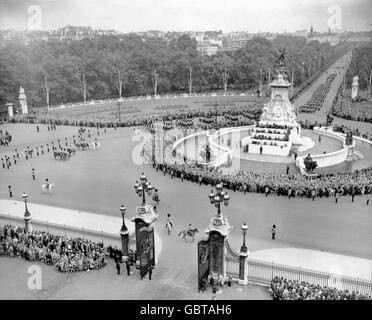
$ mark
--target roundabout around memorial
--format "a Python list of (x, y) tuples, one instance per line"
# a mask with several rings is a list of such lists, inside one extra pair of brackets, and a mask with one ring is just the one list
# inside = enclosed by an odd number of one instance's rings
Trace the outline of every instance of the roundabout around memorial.
[[(214, 208), (210, 206), (208, 197), (211, 187), (181, 180), (154, 170), (151, 165), (137, 164), (133, 161), (133, 153), (139, 141), (133, 141), (133, 128), (108, 128), (106, 133), (101, 132), (98, 138), (101, 145), (100, 149), (77, 152), (75, 156), (66, 161), (55, 160), (50, 153), (34, 157), (29, 160), (22, 159), (8, 170), (1, 170), (1, 198), (8, 198), (6, 186), (12, 185), (15, 200), (21, 200), (20, 195), (27, 190), (29, 195), (30, 207), (34, 203), (96, 213), (108, 216), (120, 217), (119, 207), (123, 202), (127, 208), (127, 218), (132, 217), (140, 201), (134, 194), (133, 185), (143, 171), (154, 187), (158, 188), (161, 200), (157, 210), (159, 215), (155, 229), (162, 241), (162, 250), (159, 255), (159, 266), (171, 266), (180, 270), (186, 265), (191, 274), (196, 268), (195, 243), (186, 243), (177, 237), (178, 232), (191, 223), (199, 228), (197, 239), (204, 237), (203, 232), (208, 225), (210, 217), (215, 214)], [(273, 248), (303, 248), (368, 259), (372, 258), (370, 244), (372, 240), (369, 208), (361, 203), (358, 197), (354, 203), (347, 197), (341, 197), (338, 205), (330, 198), (317, 198), (315, 202), (305, 198), (291, 198), (271, 195), (266, 198), (264, 194), (235, 192), (229, 191), (231, 197), (230, 206), (223, 208), (223, 212), (233, 227), (229, 237), (230, 245), (237, 250), (241, 243), (240, 225), (245, 221), (248, 225), (247, 242), (248, 247), (253, 256), (255, 251)], [(17, 148), (21, 150), (30, 145), (35, 146), (66, 137), (70, 138), (77, 132), (77, 127), (60, 126), (52, 133), (47, 131), (46, 126), (40, 125), (40, 132), (36, 134), (36, 125), (28, 124), (6, 124), (5, 128), (14, 134), (14, 144), (7, 150), (3, 149), (3, 153)], [(53, 194), (44, 194), (40, 187), (46, 177), (56, 185)], [(171, 214), (175, 225), (174, 232), (169, 237), (164, 227), (167, 213)], [(272, 241), (270, 232), (272, 224), (276, 224), (278, 228), (277, 241)], [(36, 170), (36, 181), (32, 180), (32, 168)]]

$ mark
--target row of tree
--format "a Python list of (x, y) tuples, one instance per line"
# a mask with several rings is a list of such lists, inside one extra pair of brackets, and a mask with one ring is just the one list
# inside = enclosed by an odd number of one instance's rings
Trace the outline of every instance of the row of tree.
[(348, 69), (346, 75), (347, 86), (350, 87), (354, 76), (358, 76), (359, 78), (358, 84), (360, 89), (367, 89), (371, 87), (372, 67), (372, 41), (369, 43), (355, 47), (352, 52), (352, 58)]
[(245, 47), (236, 51), (220, 52), (213, 56), (202, 55), (197, 49), (197, 42), (188, 36), (184, 35), (169, 43), (159, 39), (144, 39), (132, 34), (119, 38), (106, 36), (98, 39), (67, 42), (59, 41), (39, 41), (27, 45), (17, 42), (12, 42), (0, 50), (0, 103), (17, 102), (20, 85), (24, 87), (30, 105), (41, 106), (95, 99), (116, 98), (122, 96), (153, 94), (161, 94), (173, 92), (195, 92), (215, 90), (247, 90), (269, 82), (273, 77), (279, 49), (285, 48), (289, 80), (293, 79), (295, 86), (301, 83), (326, 65), (336, 52), (345, 49), (341, 44), (333, 48), (327, 43), (321, 43), (300, 37), (286, 36), (278, 36), (272, 41), (262, 38), (255, 38), (249, 41)]

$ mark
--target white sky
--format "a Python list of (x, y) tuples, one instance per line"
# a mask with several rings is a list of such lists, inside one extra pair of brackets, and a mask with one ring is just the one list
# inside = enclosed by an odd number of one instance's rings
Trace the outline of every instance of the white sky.
[(278, 32), (309, 29), (312, 24), (315, 30), (322, 31), (328, 31), (328, 20), (331, 14), (326, 11), (332, 4), (341, 7), (342, 29), (355, 30), (372, 30), (372, 0), (0, 0), (0, 29), (12, 28), (26, 29), (30, 15), (27, 11), (29, 6), (34, 5), (40, 6), (42, 15), (42, 29), (55, 29), (69, 24), (90, 26), (95, 29), (114, 29), (124, 32), (149, 30), (154, 29), (166, 31), (201, 30), (221, 30), (225, 32), (237, 30), (247, 30), (251, 32), (265, 31)]

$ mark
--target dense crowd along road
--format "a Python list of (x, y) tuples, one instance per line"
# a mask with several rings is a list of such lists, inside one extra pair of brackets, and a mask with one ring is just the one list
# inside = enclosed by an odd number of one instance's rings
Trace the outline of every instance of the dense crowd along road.
[(354, 291), (344, 290), (338, 289), (333, 287), (329, 287), (317, 285), (312, 284), (304, 281), (283, 279), (284, 278), (275, 277), (271, 282), (269, 291), (274, 300), (371, 300), (372, 298), (371, 296), (367, 296)]
[(61, 272), (67, 272), (85, 271), (98, 269), (105, 265), (105, 249), (102, 243), (97, 243), (86, 239), (57, 236), (45, 231), (39, 231), (25, 232), (25, 228), (5, 225), (0, 228), (0, 256), (5, 255), (12, 258), (17, 257), (21, 257), (28, 261), (37, 261), (42, 262), (48, 265), (54, 265)]
[(360, 170), (356, 170), (350, 173), (342, 173), (321, 175), (317, 178), (311, 178), (298, 174), (294, 175), (284, 174), (274, 174), (251, 172), (240, 171), (229, 173), (224, 173), (222, 169), (211, 168), (207, 169), (194, 163), (180, 164), (167, 164), (154, 162), (153, 166), (156, 170), (177, 178), (201, 184), (214, 186), (222, 182), (225, 188), (235, 191), (265, 193), (267, 196), (271, 194), (290, 197), (304, 197), (311, 198), (334, 197), (336, 202), (339, 196), (347, 196), (366, 195), (366, 203), (369, 204), (369, 199), (372, 192), (372, 168)]

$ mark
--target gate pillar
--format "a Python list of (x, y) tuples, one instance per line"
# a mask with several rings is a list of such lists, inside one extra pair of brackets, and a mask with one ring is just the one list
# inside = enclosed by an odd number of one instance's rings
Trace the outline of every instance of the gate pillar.
[(241, 285), (247, 285), (248, 283), (248, 251), (242, 251), (242, 249), (239, 253), (239, 276), (238, 283)]
[(205, 231), (209, 237), (210, 251), (210, 270), (209, 272), (212, 277), (218, 277), (220, 273), (225, 280), (226, 278), (226, 242), (228, 238), (229, 233), (232, 227), (229, 223), (226, 217), (222, 213), (216, 215), (211, 218), (210, 223), (208, 227)]

